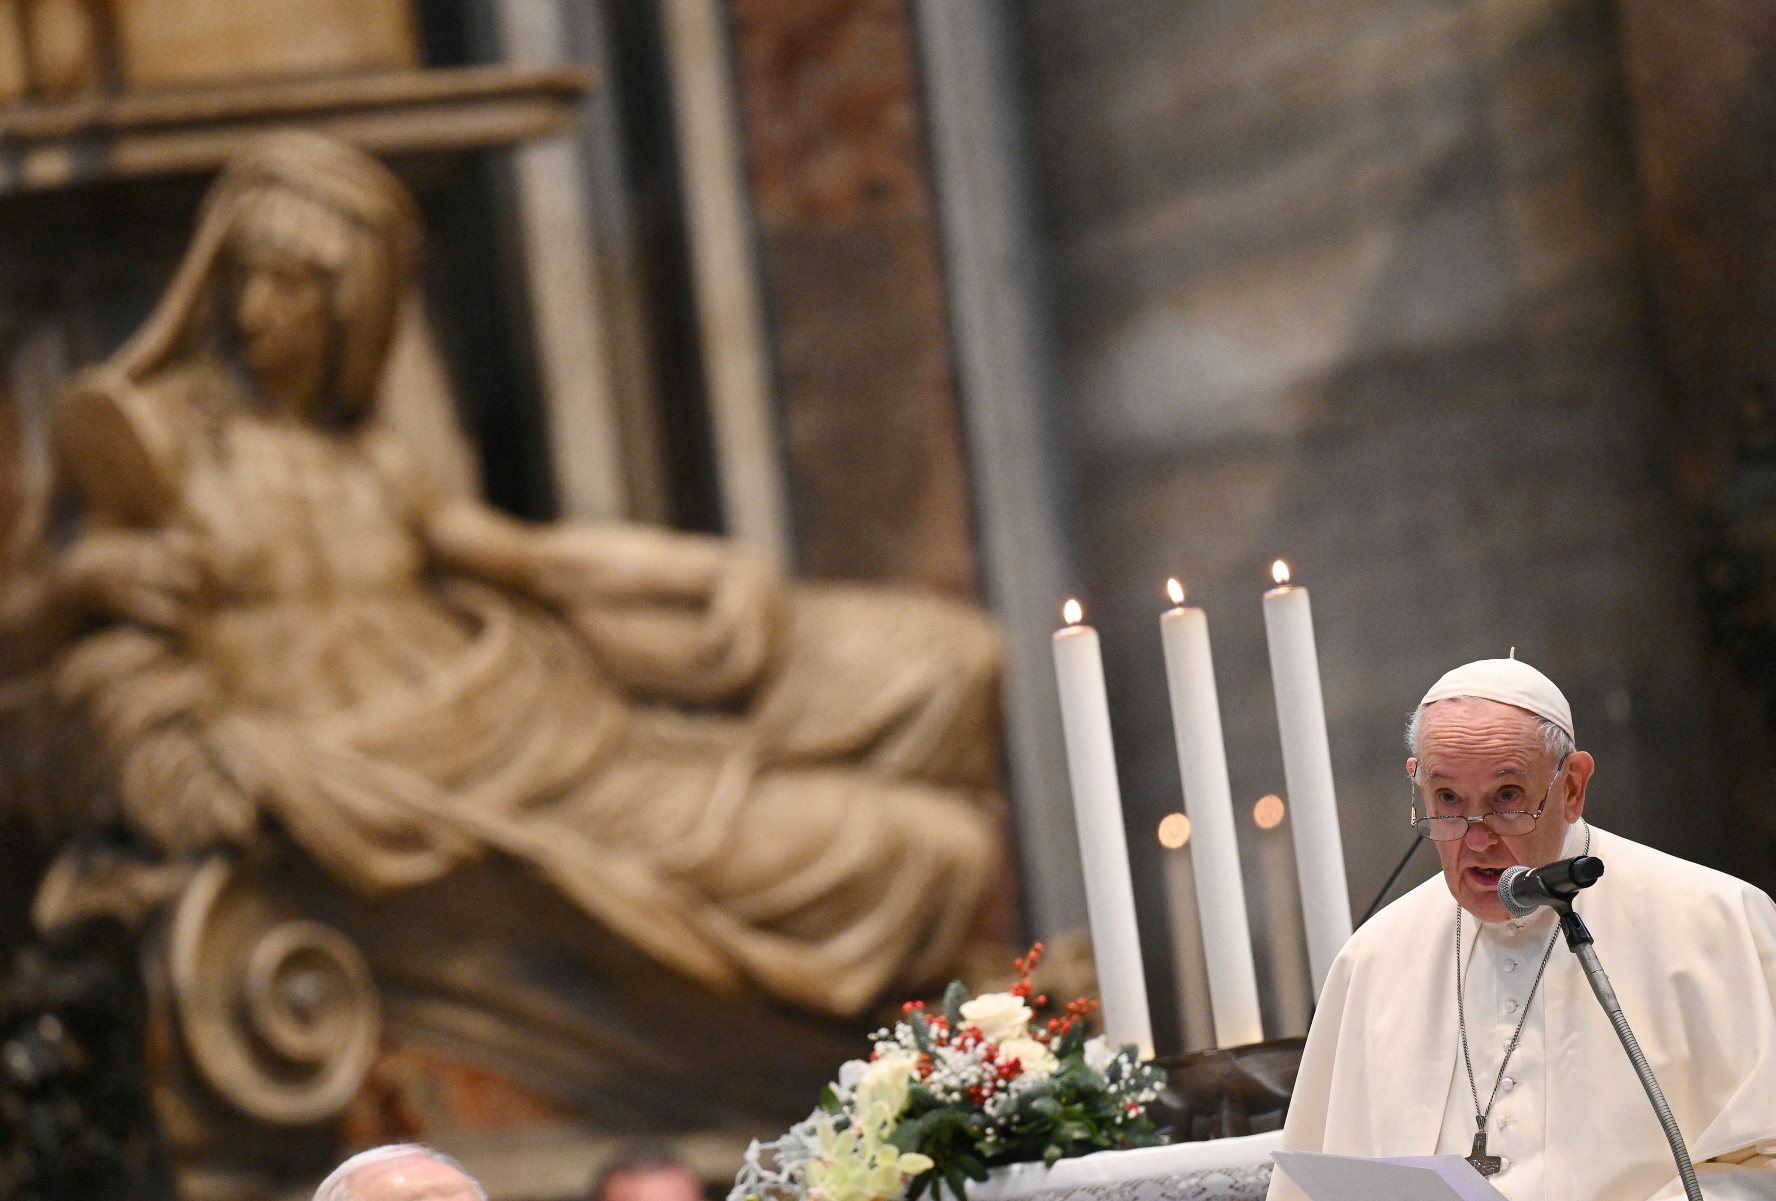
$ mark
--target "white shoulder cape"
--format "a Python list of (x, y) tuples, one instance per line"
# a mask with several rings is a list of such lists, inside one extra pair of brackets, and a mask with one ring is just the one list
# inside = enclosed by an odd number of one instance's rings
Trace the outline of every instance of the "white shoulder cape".
[[(1750, 884), (1596, 829), (1591, 852), (1604, 861), (1607, 874), (1574, 906), (1596, 936), (1596, 949), (1698, 1162), (1776, 1138), (1776, 904)], [(1440, 874), (1381, 911), (1353, 935), (1333, 965), (1318, 1004), (1285, 1127), (1285, 1148), (1364, 1156), (1433, 1155), (1460, 1053), (1454, 995), (1454, 903)], [(1571, 1201), (1641, 1201), (1676, 1178), (1670, 1152), (1637, 1077), (1564, 941), (1553, 952), (1537, 1003), (1547, 1005), (1546, 1194)], [(1273, 1180), (1270, 1201), (1297, 1201), (1303, 1196), (1279, 1170)]]

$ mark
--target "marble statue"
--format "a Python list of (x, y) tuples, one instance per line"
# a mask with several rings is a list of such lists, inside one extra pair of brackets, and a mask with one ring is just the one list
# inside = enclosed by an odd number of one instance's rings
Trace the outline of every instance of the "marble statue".
[[(718, 539), (626, 525), (526, 525), (439, 481), (409, 437), (384, 371), (412, 305), (421, 234), (415, 203), (391, 173), (358, 151), (313, 134), (268, 135), (229, 163), (206, 199), (189, 252), (150, 320), (108, 361), (74, 378), (53, 417), (54, 455), (73, 524), (37, 573), (32, 603), (14, 602), (5, 786), (65, 848), (38, 896), (40, 925), (106, 912), (138, 923), (158, 905), (176, 908), (166, 945), (181, 1030), (208, 1088), (260, 1121), (301, 1125), (335, 1116), (360, 1084), (375, 1041), (376, 966), (328, 924), (286, 912), (251, 946), (209, 963), (204, 922), (272, 850), (284, 846), (351, 898), (391, 898), (440, 888), (490, 857), (517, 864), (596, 928), (707, 995), (758, 997), (808, 1013), (855, 1019), (890, 991), (924, 989), (948, 973), (998, 865), (995, 633), (981, 614), (955, 603), (858, 587), (787, 583), (745, 548)], [(525, 913), (482, 915), (517, 929)]]

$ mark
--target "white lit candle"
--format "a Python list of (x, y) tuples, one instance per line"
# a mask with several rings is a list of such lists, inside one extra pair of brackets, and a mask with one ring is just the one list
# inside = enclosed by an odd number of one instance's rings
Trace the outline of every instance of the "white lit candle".
[(1053, 649), (1071, 788), (1073, 796), (1105, 1033), (1112, 1046), (1136, 1045), (1144, 1059), (1153, 1056), (1153, 1042), (1099, 641), (1095, 630), (1081, 623), (1083, 613), (1077, 600), (1068, 600), (1063, 611), (1068, 625), (1053, 635)]
[(1226, 1048), (1260, 1042), (1264, 1035), (1206, 615), (1203, 609), (1183, 606), (1184, 592), (1177, 580), (1169, 580), (1168, 589), (1175, 606), (1161, 616), (1161, 631), (1176, 747), (1192, 836), (1191, 856), (1214, 1019), (1216, 1045)]
[(1263, 604), (1286, 783), (1293, 811), (1293, 834), (1311, 976), (1315, 997), (1323, 986), (1332, 961), (1353, 932), (1309, 595), (1306, 588), (1290, 584), (1288, 565), (1279, 559), (1272, 567), (1277, 587), (1264, 594)]
[(1260, 901), (1260, 950), (1268, 966), (1275, 1024), (1271, 1037), (1292, 1037), (1306, 1034), (1311, 1016), (1311, 991), (1304, 944), (1300, 898), (1287, 830), (1283, 828), (1289, 814), (1283, 799), (1275, 795), (1266, 795), (1254, 804), (1251, 817), (1256, 830), (1254, 840)]
[(1216, 1046), (1212, 1008), (1190, 846), (1191, 824), (1185, 813), (1171, 813), (1159, 822), (1158, 835), (1163, 850), (1174, 967), (1174, 981), (1178, 999), (1180, 1046), (1188, 1053)]

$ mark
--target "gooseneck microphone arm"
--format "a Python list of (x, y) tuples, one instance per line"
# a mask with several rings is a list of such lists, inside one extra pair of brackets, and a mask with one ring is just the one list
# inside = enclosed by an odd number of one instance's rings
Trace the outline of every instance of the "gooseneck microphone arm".
[[(1572, 898), (1603, 874), (1603, 863), (1587, 855), (1533, 872), (1521, 867), (1509, 868), (1499, 883), (1499, 895), (1507, 910), (1521, 917), (1543, 904), (1555, 910), (1568, 946), (1578, 959), (1593, 992), (1608, 1017), (1637, 1074), (1667, 1138), (1688, 1201), (1704, 1201), (1683, 1135), (1672, 1113), (1661, 1088), (1621, 1008), (1613, 988), (1595, 950), (1593, 936), (1571, 905)], [(1518, 888), (1520, 880), (1525, 887), (1520, 895)]]

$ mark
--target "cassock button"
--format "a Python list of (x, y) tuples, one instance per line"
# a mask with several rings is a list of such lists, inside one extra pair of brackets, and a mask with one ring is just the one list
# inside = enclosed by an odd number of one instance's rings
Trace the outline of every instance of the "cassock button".
[(1502, 965), (1504, 971), (1511, 972), (1515, 970), (1517, 966), (1517, 961), (1510, 959), (1505, 959)]
[(1499, 1082), (1504, 1091), (1508, 1092), (1514, 1088), (1516, 1082), (1513, 1078), (1505, 1077)]
[(1507, 1000), (1504, 1005), (1504, 1009), (1507, 1014), (1511, 1014), (1516, 1012), (1518, 1008), (1518, 1002), (1514, 1000)]

